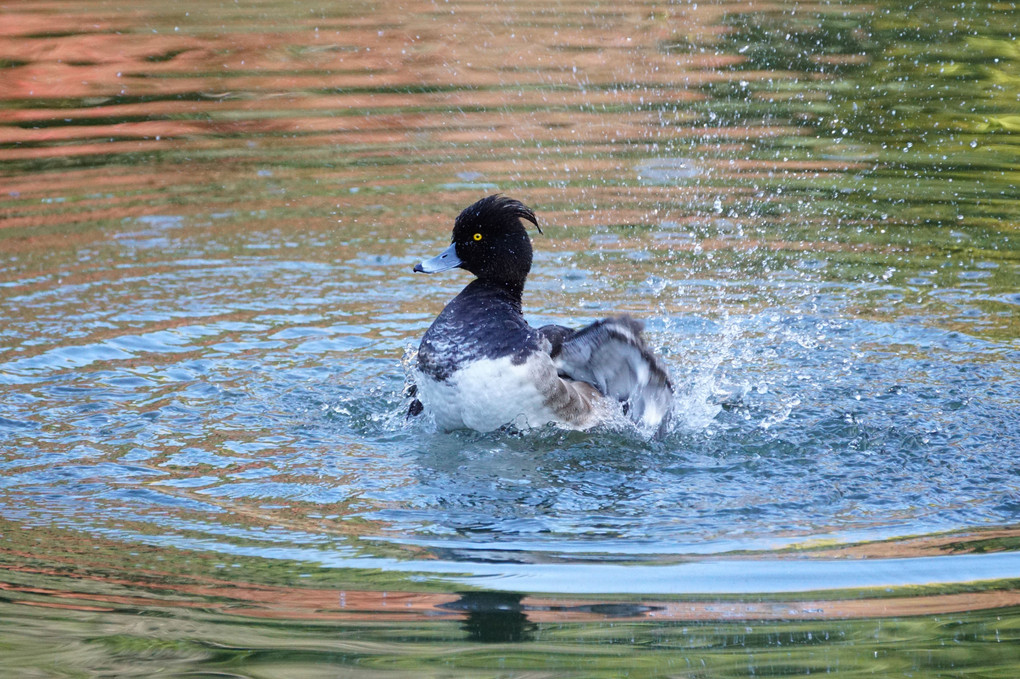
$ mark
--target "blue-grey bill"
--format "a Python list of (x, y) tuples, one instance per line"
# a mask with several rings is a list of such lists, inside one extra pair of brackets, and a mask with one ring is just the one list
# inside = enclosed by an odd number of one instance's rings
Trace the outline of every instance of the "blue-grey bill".
[(435, 257), (420, 262), (414, 266), (414, 272), (435, 273), (445, 271), (456, 267), (460, 265), (461, 261), (456, 253), (455, 244), (452, 244), (441, 253)]

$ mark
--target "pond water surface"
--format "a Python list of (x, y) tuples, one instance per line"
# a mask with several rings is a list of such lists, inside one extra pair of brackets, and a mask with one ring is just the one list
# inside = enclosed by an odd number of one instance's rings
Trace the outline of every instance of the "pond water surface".
[[(11, 2), (0, 8), (0, 661), (24, 676), (781, 676), (819, 672), (890, 676), (1013, 676), (1020, 654), (1020, 53), (1012, 2), (767, 3), (315, 3), (302, 0), (220, 3), (135, 2)], [(673, 428), (659, 441), (622, 426), (590, 431), (439, 432), (427, 419), (407, 420), (409, 367), (420, 336), (469, 275), (414, 276), (412, 264), (445, 248), (455, 214), (476, 199), (499, 190), (536, 208), (543, 230), (523, 303), (530, 322), (577, 325), (623, 311), (639, 317), (679, 386)]]

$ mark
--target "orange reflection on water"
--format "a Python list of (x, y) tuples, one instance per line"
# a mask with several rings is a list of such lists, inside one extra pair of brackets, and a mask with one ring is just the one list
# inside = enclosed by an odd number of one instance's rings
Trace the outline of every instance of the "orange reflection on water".
[[(220, 554), (131, 545), (133, 565), (126, 571), (122, 543), (94, 537), (66, 536), (60, 530), (42, 529), (28, 530), (5, 522), (6, 544), (0, 548), (0, 588), (12, 602), (81, 610), (107, 610), (160, 607), (212, 610), (225, 615), (287, 620), (352, 621), (390, 620), (419, 621), (459, 618), (478, 607), (458, 604), (472, 601), (477, 593), (412, 591), (400, 586), (374, 590), (359, 588), (281, 585), (234, 576), (211, 575), (201, 570), (223, 559)], [(505, 594), (514, 598), (513, 608), (525, 614), (530, 622), (591, 622), (609, 618), (667, 621), (806, 620), (900, 617), (954, 613), (1020, 605), (1020, 591), (1008, 583), (977, 583), (972, 586), (953, 584), (944, 592), (938, 584), (923, 588), (878, 588), (836, 592), (831, 599), (811, 593), (712, 598), (710, 594), (691, 597), (586, 597)], [(1003, 540), (1006, 544), (1020, 536), (1020, 530), (999, 530), (891, 541), (829, 549), (803, 550), (773, 556), (803, 559), (903, 558), (993, 550)], [(153, 557), (168, 565), (146, 566)], [(320, 578), (331, 571), (314, 569)], [(273, 571), (259, 567), (264, 576)]]
[[(703, 49), (726, 29), (717, 24), (723, 15), (752, 6), (695, 6), (664, 11), (652, 5), (598, 15), (583, 3), (559, 7), (554, 14), (540, 3), (525, 4), (508, 14), (475, 8), (445, 15), (431, 3), (402, 4), (370, 14), (311, 18), (267, 31), (266, 15), (252, 17), (237, 8), (190, 5), (187, 14), (168, 16), (160, 3), (136, 3), (131, 12), (110, 11), (91, 3), (51, 5), (24, 3), (7, 12), (0, 56), (11, 63), (0, 83), (0, 100), (17, 104), (0, 127), (0, 143), (34, 146), (35, 150), (13, 148), (15, 158), (37, 158), (47, 155), (136, 153), (160, 150), (158, 144), (124, 146), (124, 140), (172, 139), (181, 147), (198, 137), (221, 138), (227, 146), (234, 135), (316, 134), (318, 144), (415, 144), (424, 131), (443, 143), (544, 139), (573, 142), (611, 137), (636, 140), (695, 135), (745, 138), (792, 133), (788, 128), (689, 129), (661, 119), (651, 105), (681, 105), (707, 98), (699, 88), (710, 82), (773, 79), (784, 74), (734, 70), (744, 58)], [(105, 136), (110, 144), (91, 142)]]
[[(426, 592), (345, 590), (252, 585), (232, 580), (203, 579), (201, 584), (175, 581), (176, 576), (166, 573), (141, 572), (132, 575), (137, 578), (109, 579), (85, 576), (66, 579), (66, 590), (39, 587), (23, 587), (0, 582), (0, 587), (14, 603), (78, 610), (109, 611), (121, 608), (158, 606), (211, 610), (227, 615), (286, 620), (347, 621), (424, 621), (465, 616), (456, 605), (465, 595)], [(992, 589), (984, 591), (914, 596), (862, 597), (851, 599), (798, 598), (758, 601), (700, 598), (693, 600), (629, 599), (625, 600), (531, 596), (520, 597), (520, 610), (534, 623), (591, 622), (609, 618), (678, 621), (809, 620), (902, 617), (953, 613), (1020, 606), (1020, 591), (1013, 589)], [(137, 593), (132, 595), (117, 595), (83, 591), (111, 584)], [(53, 576), (59, 573), (16, 566), (11, 572)]]

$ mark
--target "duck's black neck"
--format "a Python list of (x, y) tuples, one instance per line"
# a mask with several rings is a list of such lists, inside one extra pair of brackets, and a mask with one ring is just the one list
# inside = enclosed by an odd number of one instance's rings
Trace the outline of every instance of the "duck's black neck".
[(491, 296), (496, 296), (506, 299), (518, 313), (522, 313), (522, 297), (524, 286), (524, 280), (509, 282), (478, 278), (471, 282), (461, 294)]

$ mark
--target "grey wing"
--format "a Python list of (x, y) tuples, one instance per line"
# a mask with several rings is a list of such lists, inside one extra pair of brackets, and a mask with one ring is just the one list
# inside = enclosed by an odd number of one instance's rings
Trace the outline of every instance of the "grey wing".
[(644, 342), (641, 323), (627, 316), (619, 316), (598, 321), (579, 330), (565, 334), (563, 326), (545, 326), (539, 330), (553, 345), (552, 357), (559, 372), (573, 379), (590, 383), (602, 393), (623, 402), (628, 418), (646, 428), (657, 427), (660, 434), (665, 431), (673, 402), (673, 390), (666, 367)]

